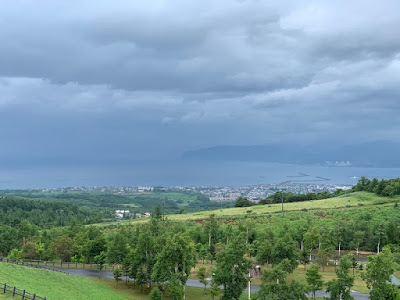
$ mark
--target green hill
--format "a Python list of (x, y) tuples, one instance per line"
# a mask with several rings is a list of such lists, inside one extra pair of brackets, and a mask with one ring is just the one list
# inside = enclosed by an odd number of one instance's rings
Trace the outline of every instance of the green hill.
[[(390, 197), (382, 197), (372, 193), (364, 192), (354, 192), (356, 193), (351, 193), (337, 197), (320, 200), (315, 200), (299, 202), (284, 203), (284, 211), (318, 210), (333, 209), (367, 206), (386, 205), (400, 201), (400, 196)], [(245, 215), (248, 213), (260, 215), (265, 214), (278, 213), (282, 211), (282, 206), (279, 202), (278, 204), (264, 205), (257, 205), (250, 207), (242, 207), (226, 208), (208, 211), (185, 214), (168, 215), (169, 220), (191, 220), (207, 218), (212, 214), (215, 214), (215, 216), (226, 217), (241, 215)]]
[(64, 273), (51, 271), (42, 269), (38, 269), (16, 265), (5, 263), (0, 263), (0, 282), (17, 287), (17, 288), (24, 289), (31, 293), (35, 293), (42, 297), (46, 297), (51, 300), (61, 299), (62, 300), (71, 299), (75, 300), (100, 299), (108, 300), (112, 299), (118, 300), (127, 299), (110, 288), (100, 283), (87, 278), (69, 275)]

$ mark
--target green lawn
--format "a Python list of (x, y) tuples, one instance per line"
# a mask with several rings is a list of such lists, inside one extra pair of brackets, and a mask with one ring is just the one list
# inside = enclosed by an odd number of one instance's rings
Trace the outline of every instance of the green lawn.
[[(28, 267), (5, 263), (0, 263), (0, 282), (17, 287), (17, 288), (24, 289), (31, 293), (37, 293), (37, 296), (46, 297), (50, 300), (54, 300), (58, 299), (63, 300), (85, 300), (92, 299), (117, 300), (121, 299), (150, 300), (149, 291), (145, 286), (142, 294), (139, 287), (134, 288), (132, 285), (128, 286), (122, 281), (117, 285), (115, 281), (111, 279), (85, 278), (47, 270)], [(203, 292), (203, 288), (186, 287), (186, 291), (187, 299), (200, 300), (211, 300), (211, 297)], [(8, 294), (4, 294), (0, 293), (0, 299), (17, 299)], [(169, 298), (164, 295), (163, 299), (168, 300)]]
[(38, 295), (53, 300), (58, 299), (62, 300), (67, 299), (81, 300), (92, 299), (113, 299), (117, 300), (122, 299), (126, 299), (125, 297), (112, 289), (98, 282), (86, 278), (69, 275), (64, 273), (15, 265), (6, 263), (0, 263), (0, 282), (5, 283)]

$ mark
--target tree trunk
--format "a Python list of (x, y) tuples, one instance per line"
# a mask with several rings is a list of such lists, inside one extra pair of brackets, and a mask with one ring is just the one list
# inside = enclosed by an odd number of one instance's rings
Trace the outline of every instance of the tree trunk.
[(341, 250), (341, 242), (339, 242), (339, 243), (338, 247), (339, 245), (338, 250), (339, 256), (340, 258)]
[(380, 239), (379, 237), (377, 248), (377, 252), (379, 255), (380, 251)]

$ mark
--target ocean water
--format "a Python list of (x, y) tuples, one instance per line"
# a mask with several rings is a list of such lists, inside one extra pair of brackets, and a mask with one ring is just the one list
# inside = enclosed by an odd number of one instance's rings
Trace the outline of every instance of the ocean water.
[(79, 186), (134, 186), (138, 185), (159, 186), (220, 186), (251, 185), (273, 183), (278, 183), (286, 181), (293, 181), (303, 183), (312, 183), (346, 185), (355, 184), (360, 176), (365, 176), (372, 178), (391, 178), (400, 177), (400, 168), (374, 168), (336, 167), (284, 164), (276, 163), (240, 162), (224, 162), (184, 161), (146, 161), (131, 163), (125, 165), (99, 166), (66, 165), (58, 166), (38, 166), (14, 169), (0, 169), (0, 189), (4, 189)]

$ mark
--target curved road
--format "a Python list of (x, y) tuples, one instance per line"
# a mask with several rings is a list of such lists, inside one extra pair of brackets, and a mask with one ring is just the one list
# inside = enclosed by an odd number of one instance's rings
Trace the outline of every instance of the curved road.
[[(97, 277), (109, 279), (114, 279), (113, 271), (103, 271), (99, 272), (95, 270), (82, 269), (70, 268), (47, 267), (47, 269), (64, 272), (73, 275), (87, 277)], [(355, 300), (367, 300), (369, 295), (367, 294), (360, 293), (353, 291), (351, 294)], [(193, 279), (188, 279), (186, 286), (199, 287), (203, 288), (204, 286), (199, 280)], [(317, 291), (316, 294), (317, 297), (329, 297), (329, 294), (324, 291)], [(261, 287), (258, 285), (251, 285), (251, 293), (258, 291)], [(311, 297), (311, 294), (306, 295)], [(248, 290), (246, 287), (246, 293)]]

